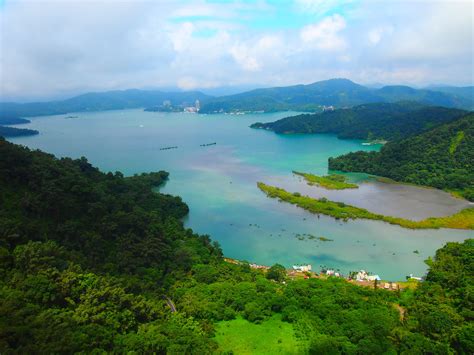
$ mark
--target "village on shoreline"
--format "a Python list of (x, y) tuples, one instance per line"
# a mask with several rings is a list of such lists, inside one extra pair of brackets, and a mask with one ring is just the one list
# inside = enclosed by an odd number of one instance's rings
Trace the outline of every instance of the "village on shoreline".
[[(382, 280), (379, 275), (362, 270), (350, 272), (348, 276), (346, 276), (332, 268), (322, 267), (319, 272), (313, 270), (312, 264), (296, 264), (286, 270), (286, 275), (290, 280), (315, 278), (320, 279), (336, 278), (344, 280), (355, 285), (377, 289), (383, 289), (391, 291), (399, 291), (408, 288), (415, 288), (419, 282), (423, 282), (424, 278), (415, 276), (412, 274), (406, 276), (406, 281), (395, 281)], [(223, 258), (225, 262), (237, 265), (247, 265), (252, 269), (260, 270), (266, 272), (271, 268), (270, 266), (257, 264), (226, 257)]]

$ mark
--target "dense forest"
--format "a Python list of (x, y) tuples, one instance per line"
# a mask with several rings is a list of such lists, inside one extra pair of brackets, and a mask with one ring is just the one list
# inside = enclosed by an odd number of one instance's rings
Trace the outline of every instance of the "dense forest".
[(383, 146), (380, 152), (364, 152), (360, 151), (329, 159), (329, 169), (343, 171), (362, 172), (387, 177), (397, 181), (417, 184), (455, 191), (469, 200), (474, 202), (474, 114), (470, 113), (462, 118), (450, 123), (444, 124), (421, 134), (401, 140), (390, 142)]
[(347, 109), (341, 109), (314, 114), (306, 114), (289, 117), (270, 123), (255, 123), (250, 127), (272, 130), (278, 133), (328, 133), (337, 134), (339, 138), (364, 139), (373, 140), (377, 139), (390, 140), (402, 138), (425, 131), (439, 124), (451, 121), (463, 115), (466, 111), (441, 107), (426, 106), (413, 102), (400, 102), (398, 103), (378, 103), (362, 105)]
[[(397, 292), (356, 286), (342, 279), (332, 278), (289, 279), (283, 267), (275, 264), (269, 271), (251, 269), (247, 263), (234, 264), (225, 262), (218, 244), (183, 227), (181, 219), (189, 210), (180, 198), (152, 191), (169, 177), (166, 171), (125, 177), (120, 173), (102, 173), (84, 159), (57, 158), (48, 154), (17, 146), (0, 138), (0, 353), (32, 353), (117, 352), (186, 354), (207, 354), (228, 349), (221, 329), (230, 330), (237, 324), (246, 324), (248, 328), (273, 326), (276, 331), (286, 331), (298, 345), (293, 352), (314, 354), (449, 353), (471, 354), (474, 347), (473, 306), (472, 293), (474, 269), (474, 240), (468, 240), (463, 243), (449, 243), (427, 262), (430, 268), (425, 280), (415, 289), (408, 288)], [(265, 339), (267, 346), (284, 347), (288, 338), (272, 337), (270, 332)], [(242, 331), (238, 337), (246, 339)]]

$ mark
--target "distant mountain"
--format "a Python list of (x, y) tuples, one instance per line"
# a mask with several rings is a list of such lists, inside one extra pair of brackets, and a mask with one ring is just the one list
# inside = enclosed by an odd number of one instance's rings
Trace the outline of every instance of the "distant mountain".
[(100, 93), (88, 93), (65, 100), (48, 102), (26, 103), (22, 104), (14, 103), (0, 103), (0, 115), (7, 116), (7, 115), (24, 117), (45, 115), (62, 114), (73, 112), (95, 111), (121, 109), (145, 107), (157, 105), (161, 105), (165, 100), (169, 100), (173, 105), (188, 104), (194, 104), (195, 100), (202, 101), (210, 97), (200, 92), (165, 92), (153, 90), (133, 90), (116, 91), (112, 91)]
[(469, 98), (453, 94), (453, 93), (422, 89), (416, 89), (406, 86), (386, 86), (379, 89), (375, 90), (375, 94), (382, 98), (383, 101), (390, 102), (402, 101), (406, 100), (415, 101), (430, 105), (470, 109), (474, 108), (473, 104), (474, 102), (474, 97)]
[(463, 117), (452, 122), (443, 124), (426, 132), (401, 140), (387, 143), (379, 152), (356, 152), (329, 159), (329, 168), (335, 170), (367, 173), (390, 178), (398, 181), (419, 184), (454, 191), (474, 202), (474, 112)]
[(346, 79), (333, 79), (306, 85), (301, 85), (260, 89), (238, 94), (206, 99), (201, 108), (201, 113), (207, 113), (241, 111), (279, 111), (283, 110), (320, 111), (323, 106), (333, 106), (339, 108), (378, 102), (396, 102), (406, 100), (415, 101), (430, 105), (470, 109), (474, 108), (474, 98), (448, 92), (444, 92), (422, 89), (416, 89), (406, 86), (387, 86), (380, 88), (369, 88), (355, 83)]
[(433, 86), (429, 88), (428, 89), (432, 91), (437, 91), (453, 95), (458, 98), (468, 99), (466, 100), (474, 101), (474, 86), (459, 87), (449, 86)]
[(356, 106), (351, 108), (331, 110), (315, 114), (306, 114), (288, 117), (274, 122), (264, 123), (255, 123), (250, 127), (272, 130), (278, 133), (331, 133), (336, 134), (341, 138), (366, 139), (372, 140), (377, 139), (390, 140), (402, 138), (422, 132), (442, 123), (449, 122), (465, 114), (464, 110), (440, 107), (426, 106), (416, 102), (401, 102), (397, 103), (375, 103)]

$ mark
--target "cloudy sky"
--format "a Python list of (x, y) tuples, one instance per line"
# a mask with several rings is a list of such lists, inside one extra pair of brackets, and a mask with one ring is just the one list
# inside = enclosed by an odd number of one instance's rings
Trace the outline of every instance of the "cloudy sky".
[(198, 88), (272, 86), (306, 83), (337, 77), (345, 77), (360, 83), (408, 84), (418, 86), (433, 84), (472, 85), (474, 80), (473, 0), (364, 0), (287, 0), (235, 1), (213, 0), (166, 1), (156, 0), (0, 0), (0, 99), (17, 100), (67, 96), (79, 92), (129, 88), (178, 88), (186, 90)]

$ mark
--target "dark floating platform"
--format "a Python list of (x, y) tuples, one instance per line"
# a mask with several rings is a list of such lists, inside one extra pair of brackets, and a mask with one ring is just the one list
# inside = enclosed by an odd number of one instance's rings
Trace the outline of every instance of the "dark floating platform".
[(172, 146), (168, 147), (164, 147), (159, 149), (160, 151), (163, 150), (177, 149), (179, 147), (177, 146)]
[(204, 147), (215, 145), (218, 143), (214, 142), (212, 143), (202, 144), (199, 146)]

